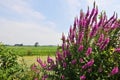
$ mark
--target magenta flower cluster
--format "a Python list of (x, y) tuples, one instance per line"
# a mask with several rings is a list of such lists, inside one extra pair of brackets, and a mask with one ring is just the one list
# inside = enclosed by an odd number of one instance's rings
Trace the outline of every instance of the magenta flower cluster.
[[(82, 9), (80, 12), (80, 18), (76, 17), (74, 21), (74, 24), (70, 26), (70, 29), (67, 37), (66, 38), (64, 34), (62, 34), (62, 44), (57, 51), (55, 56), (55, 60), (54, 60), (48, 56), (47, 60), (48, 61), (43, 63), (43, 61), (42, 60), (38, 58), (37, 61), (45, 71), (46, 72), (42, 77), (42, 80), (47, 80), (45, 79), (49, 78), (53, 80), (59, 79), (60, 80), (83, 80), (104, 79), (104, 80), (114, 79), (113, 75), (114, 77), (115, 75), (117, 79), (118, 77), (120, 65), (119, 67), (120, 61), (115, 59), (117, 58), (115, 57), (120, 56), (120, 48), (118, 47), (114, 47), (114, 42), (112, 41), (116, 39), (115, 38), (114, 35), (118, 32), (120, 31), (120, 23), (118, 19), (117, 18), (117, 14), (114, 13), (113, 16), (108, 19), (105, 12), (100, 13), (102, 14), (98, 14), (98, 7), (94, 4), (93, 9), (90, 11), (88, 6), (88, 9), (86, 13), (84, 13)], [(52, 71), (52, 73), (46, 74), (50, 71)], [(33, 68), (34, 69), (35, 65)], [(99, 19), (98, 16), (99, 15)]]

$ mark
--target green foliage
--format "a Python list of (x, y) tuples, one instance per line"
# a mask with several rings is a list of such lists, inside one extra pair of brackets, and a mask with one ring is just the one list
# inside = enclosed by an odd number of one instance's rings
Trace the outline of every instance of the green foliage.
[(17, 61), (17, 55), (13, 53), (15, 52), (13, 51), (2, 44), (0, 44), (0, 80), (33, 80), (33, 76), (34, 76), (33, 72), (28, 68), (30, 67), (27, 67), (23, 59), (21, 62), (21, 63), (20, 65)]
[(13, 75), (20, 70), (19, 64), (17, 62), (17, 57), (12, 51), (8, 49), (2, 44), (0, 44), (0, 72), (1, 76), (0, 74), (0, 80), (12, 80), (11, 76)]
[(35, 55), (42, 56), (51, 55), (55, 55), (55, 54), (57, 47), (55, 46), (36, 46), (38, 47), (30, 46), (5, 46), (8, 48), (14, 51), (15, 54), (21, 56), (30, 56)]

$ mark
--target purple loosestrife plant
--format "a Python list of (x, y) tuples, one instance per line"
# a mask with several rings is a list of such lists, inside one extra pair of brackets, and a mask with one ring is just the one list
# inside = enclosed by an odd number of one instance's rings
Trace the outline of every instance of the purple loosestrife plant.
[[(94, 4), (93, 8), (91, 11), (88, 6), (88, 9), (86, 13), (81, 10), (80, 13), (80, 18), (76, 17), (73, 25), (70, 26), (70, 29), (67, 37), (66, 38), (64, 34), (62, 34), (62, 42), (61, 47), (57, 50), (55, 58), (57, 59), (53, 60), (48, 56), (46, 63), (43, 63), (41, 59), (37, 59), (37, 61), (40, 65), (42, 67), (42, 71), (41, 69), (43, 75), (40, 79), (41, 80), (41, 78), (44, 80), (46, 79), (53, 80), (104, 80), (116, 80), (120, 79), (120, 70), (119, 72), (120, 66), (120, 40), (118, 35), (120, 34), (120, 20), (117, 19), (117, 14), (114, 13), (112, 17), (108, 18), (105, 12), (101, 12), (99, 15), (99, 12), (98, 7)], [(46, 74), (47, 76), (47, 77), (45, 76)]]

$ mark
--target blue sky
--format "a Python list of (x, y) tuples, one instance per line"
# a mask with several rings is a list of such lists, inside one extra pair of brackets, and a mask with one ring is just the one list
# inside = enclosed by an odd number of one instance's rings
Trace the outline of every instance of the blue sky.
[[(56, 45), (60, 44), (61, 40), (60, 41), (62, 32), (64, 32), (66, 35), (68, 31), (71, 24), (72, 26), (74, 18), (74, 17), (79, 16), (80, 9), (83, 9), (84, 12), (86, 12), (87, 6), (91, 6), (90, 7), (91, 10), (94, 0), (1, 0), (0, 3), (0, 42), (2, 42), (5, 44), (11, 44), (13, 45), (17, 43), (22, 43), (26, 45), (31, 45), (35, 43), (35, 42), (39, 42), (40, 45)], [(96, 4), (98, 5), (99, 11), (105, 10), (108, 16), (108, 17), (113, 15), (114, 11), (118, 13), (118, 17), (120, 14), (120, 4), (119, 6), (120, 1), (118, 0), (96, 0)]]

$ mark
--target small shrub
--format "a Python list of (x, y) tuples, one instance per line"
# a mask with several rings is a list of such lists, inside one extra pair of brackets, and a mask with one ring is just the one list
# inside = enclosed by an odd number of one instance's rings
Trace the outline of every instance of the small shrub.
[(17, 55), (14, 54), (14, 51), (13, 51), (5, 46), (1, 43), (0, 44), (0, 80), (33, 80), (34, 76), (34, 73), (28, 68), (24, 62), (24, 61), (25, 60), (21, 61), (21, 63), (20, 65), (17, 61)]
[(21, 69), (19, 65), (17, 62), (17, 57), (11, 50), (6, 48), (3, 44), (0, 43), (0, 72), (1, 76), (0, 74), (0, 80), (10, 80), (14, 79), (12, 78), (15, 73), (21, 70)]
[[(62, 44), (61, 49), (58, 49), (58, 50), (55, 57), (57, 58), (54, 60), (52, 59), (48, 56), (47, 60), (48, 61), (44, 62), (39, 58), (38, 57), (37, 61), (40, 65), (42, 68), (41, 72), (42, 76), (38, 75), (38, 79), (47, 80), (45, 79), (52, 80), (94, 80), (92, 79), (99, 80), (116, 80), (120, 79), (120, 42), (118, 34), (120, 34), (120, 22), (117, 18), (117, 14), (114, 13), (113, 16), (108, 19), (105, 12), (101, 12), (100, 16), (98, 16), (98, 7), (97, 7), (94, 2), (94, 6), (91, 12), (89, 9), (89, 6), (87, 11), (85, 14), (81, 9), (80, 13), (80, 17), (78, 19), (76, 16), (73, 26), (71, 26), (67, 37), (65, 37), (63, 33), (62, 38)], [(39, 66), (35, 66), (33, 67), (37, 70), (40, 70), (36, 68)]]

